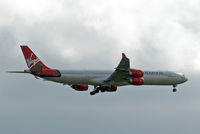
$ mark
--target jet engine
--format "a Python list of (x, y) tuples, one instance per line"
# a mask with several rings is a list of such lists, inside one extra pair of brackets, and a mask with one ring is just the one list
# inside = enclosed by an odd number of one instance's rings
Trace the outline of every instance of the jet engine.
[(131, 69), (129, 72), (129, 75), (133, 77), (134, 78), (139, 78), (143, 77), (144, 73), (142, 70)]
[(142, 78), (130, 78), (129, 81), (130, 84), (136, 85), (140, 86), (138, 85), (143, 85), (144, 83), (144, 79)]
[(72, 85), (71, 87), (77, 91), (87, 91), (88, 89), (88, 85), (80, 84), (82, 85)]

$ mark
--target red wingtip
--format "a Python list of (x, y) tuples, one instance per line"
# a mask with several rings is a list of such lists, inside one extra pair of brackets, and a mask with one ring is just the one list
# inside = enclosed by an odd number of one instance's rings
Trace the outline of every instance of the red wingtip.
[(122, 52), (122, 57), (126, 57), (127, 56), (123, 53)]

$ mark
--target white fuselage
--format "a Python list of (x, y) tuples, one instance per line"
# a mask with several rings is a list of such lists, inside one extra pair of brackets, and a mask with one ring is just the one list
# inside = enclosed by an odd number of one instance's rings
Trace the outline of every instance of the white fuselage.
[[(114, 71), (106, 71), (82, 70), (78, 71), (70, 70), (60, 70), (61, 76), (59, 77), (43, 77), (44, 79), (52, 81), (69, 85), (79, 84), (94, 85), (105, 85), (104, 80), (108, 78), (113, 72)], [(143, 76), (144, 80), (144, 84), (142, 85), (177, 85), (183, 83), (187, 81), (187, 78), (182, 74), (169, 71), (144, 71), (144, 75)], [(128, 81), (120, 82), (114, 82), (116, 81), (112, 82), (112, 85), (118, 86), (131, 85)]]

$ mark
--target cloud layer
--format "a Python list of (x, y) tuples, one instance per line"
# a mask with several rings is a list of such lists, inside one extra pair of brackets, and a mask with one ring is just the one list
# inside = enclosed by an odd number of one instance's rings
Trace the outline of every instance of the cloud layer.
[[(84, 60), (88, 61), (92, 61), (91, 55), (96, 55), (100, 63), (87, 63), (93, 67), (101, 66), (105, 59), (110, 59), (106, 62), (111, 63), (104, 68), (116, 66), (117, 62), (112, 60), (120, 55), (121, 52), (126, 52), (132, 61), (132, 66), (141, 67), (145, 69), (163, 68), (175, 70), (185, 70), (199, 71), (200, 65), (198, 61), (200, 60), (199, 49), (199, 16), (199, 2), (194, 0), (190, 1), (185, 1), (179, 0), (173, 1), (165, 0), (161, 1), (157, 0), (151, 0), (133, 1), (127, 0), (121, 1), (119, 0), (115, 1), (111, 0), (95, 1), (88, 0), (84, 1), (57, 1), (53, 0), (49, 1), (28, 1), (20, 0), (16, 2), (8, 1), (1, 1), (1, 21), (0, 26), (2, 35), (9, 39), (13, 39), (12, 46), (15, 46), (14, 50), (15, 52), (19, 44), (27, 44), (31, 46), (43, 56), (48, 55), (55, 60), (54, 56), (58, 58), (59, 64), (63, 64), (64, 60), (69, 63), (74, 63), (74, 67)], [(68, 67), (68, 65), (64, 65), (63, 67)], [(5, 42), (7, 40), (1, 39)]]

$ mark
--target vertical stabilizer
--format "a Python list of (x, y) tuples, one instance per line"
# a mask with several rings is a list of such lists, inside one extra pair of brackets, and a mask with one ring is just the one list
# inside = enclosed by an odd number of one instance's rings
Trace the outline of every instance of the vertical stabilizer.
[(61, 75), (60, 71), (58, 70), (49, 68), (36, 56), (28, 46), (21, 46), (21, 48), (25, 58), (25, 60), (29, 69), (30, 69), (30, 73), (36, 76), (43, 77), (60, 77)]
[(43, 66), (42, 67), (42, 69), (50, 69), (36, 56), (28, 46), (21, 46), (22, 51), (24, 55), (26, 63), (27, 63), (28, 68), (32, 69), (34, 67), (37, 65)]

